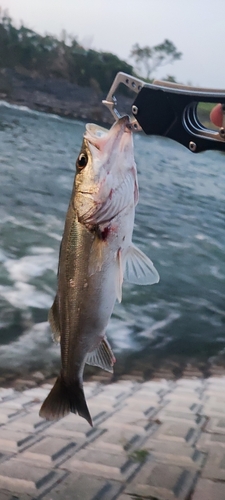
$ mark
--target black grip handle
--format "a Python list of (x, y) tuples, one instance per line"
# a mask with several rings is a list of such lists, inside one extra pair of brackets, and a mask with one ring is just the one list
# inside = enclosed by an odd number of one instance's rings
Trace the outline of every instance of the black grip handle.
[(152, 84), (143, 86), (137, 95), (132, 107), (132, 111), (135, 118), (143, 130), (148, 135), (153, 134), (171, 138), (185, 146), (193, 152), (198, 152), (212, 149), (225, 151), (225, 133), (223, 127), (218, 131), (212, 130), (204, 126), (199, 120), (197, 113), (197, 107), (199, 102), (203, 102), (220, 103), (225, 105), (225, 92), (216, 90), (195, 89), (174, 84), (166, 84), (166, 82), (155, 82)]

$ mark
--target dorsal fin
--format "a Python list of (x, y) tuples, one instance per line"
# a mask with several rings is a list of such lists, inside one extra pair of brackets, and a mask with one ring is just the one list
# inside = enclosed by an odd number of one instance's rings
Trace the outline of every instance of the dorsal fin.
[(57, 295), (56, 295), (52, 306), (49, 311), (48, 316), (48, 320), (50, 324), (53, 336), (53, 338), (54, 342), (59, 343), (60, 343), (61, 334), (60, 331), (59, 317), (58, 304), (58, 300)]

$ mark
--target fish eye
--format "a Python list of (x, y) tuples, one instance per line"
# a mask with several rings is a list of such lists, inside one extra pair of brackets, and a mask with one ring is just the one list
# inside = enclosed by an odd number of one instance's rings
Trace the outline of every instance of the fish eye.
[(86, 154), (82, 153), (81, 153), (78, 158), (77, 161), (77, 167), (80, 171), (81, 170), (86, 166), (88, 162), (88, 158)]

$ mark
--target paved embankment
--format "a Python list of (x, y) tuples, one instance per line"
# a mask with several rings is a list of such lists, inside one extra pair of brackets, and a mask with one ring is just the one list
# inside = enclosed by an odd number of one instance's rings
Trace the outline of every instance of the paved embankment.
[(47, 384), (18, 393), (13, 389), (0, 389), (0, 500), (26, 500), (30, 499), (57, 500), (125, 500), (133, 499), (170, 500), (225, 500), (225, 377), (204, 379), (181, 379), (175, 382), (163, 380), (146, 382), (141, 384), (131, 381), (123, 381), (105, 386), (95, 382), (85, 383), (85, 391), (94, 424), (93, 429), (81, 418), (72, 414), (56, 423), (46, 422), (38, 416), (40, 404), (46, 396), (51, 386)]

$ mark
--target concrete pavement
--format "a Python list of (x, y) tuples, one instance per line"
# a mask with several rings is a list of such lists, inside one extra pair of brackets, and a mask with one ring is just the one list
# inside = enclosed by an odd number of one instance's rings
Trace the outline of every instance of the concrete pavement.
[(19, 392), (14, 389), (0, 388), (0, 500), (127, 500), (131, 499), (168, 500), (225, 500), (225, 377), (212, 377), (208, 379), (181, 379), (177, 381), (158, 380), (141, 383), (121, 380), (117, 383), (105, 385), (95, 382), (85, 383), (85, 393), (94, 424), (93, 429), (82, 418), (72, 414), (57, 422), (47, 422), (38, 416), (41, 403), (49, 392), (51, 385), (46, 384)]

